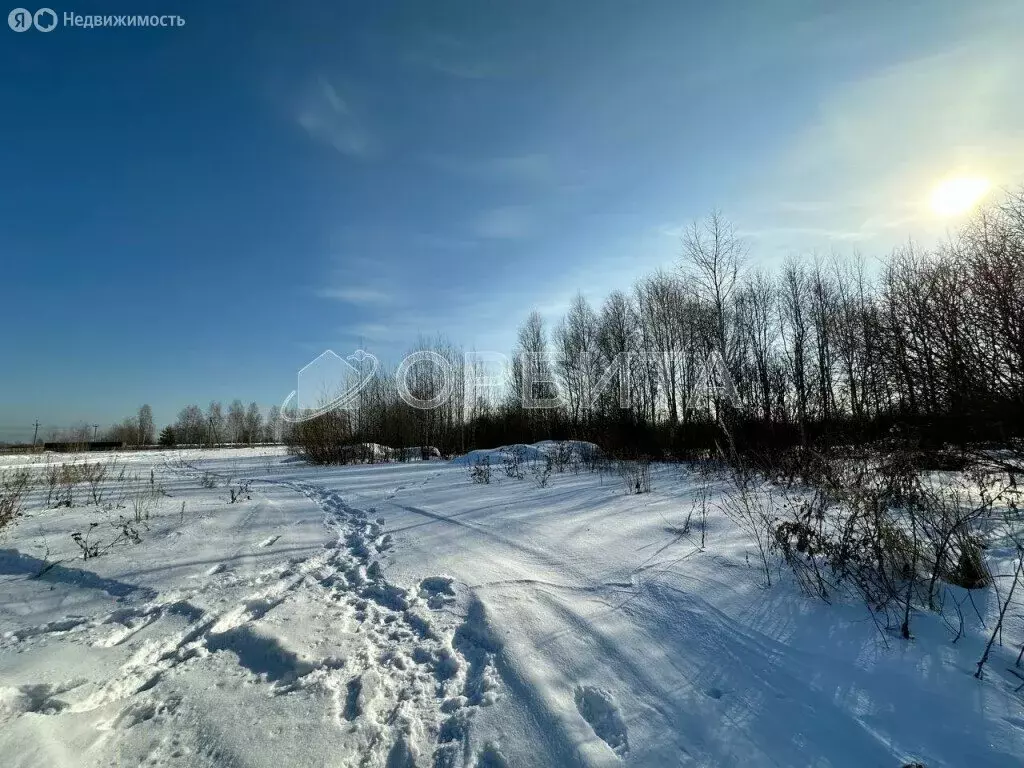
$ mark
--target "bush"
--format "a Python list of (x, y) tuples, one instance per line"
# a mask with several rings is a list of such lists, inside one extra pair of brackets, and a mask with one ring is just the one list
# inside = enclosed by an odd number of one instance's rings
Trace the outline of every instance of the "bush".
[(563, 441), (556, 444), (553, 451), (549, 456), (549, 462), (553, 462), (554, 467), (558, 473), (562, 473), (570, 463), (574, 454), (573, 443)]
[(539, 488), (545, 488), (548, 484), (551, 474), (553, 466), (553, 461), (551, 456), (544, 455), (542, 462), (534, 462), (531, 466), (531, 473), (534, 481)]
[(354, 459), (352, 448), (350, 444), (352, 435), (348, 413), (339, 410), (328, 412), (309, 420), (296, 423), (287, 435), (286, 442), (290, 454), (300, 456), (310, 463), (319, 465), (338, 464), (347, 464)]
[(236, 490), (234, 487), (229, 488), (230, 496), (230, 500), (232, 504), (240, 501), (244, 498), (246, 500), (251, 500), (250, 487), (252, 480), (248, 481), (239, 481), (239, 486)]
[(974, 462), (966, 453), (949, 449), (941, 449), (932, 451), (920, 451), (915, 453), (913, 459), (915, 468), (921, 471), (961, 472), (970, 468)]
[(491, 475), (491, 469), (489, 457), (485, 456), (470, 467), (469, 474), (470, 479), (473, 483), (480, 484), (489, 484)]
[[(953, 482), (935, 483), (918, 468), (924, 463), (933, 467), (950, 456), (923, 463), (920, 452), (893, 440), (882, 451), (819, 455), (816, 481), (804, 498), (789, 499), (772, 518), (772, 546), (781, 554), (804, 589), (823, 598), (845, 587), (852, 587), (872, 610), (883, 615), (887, 626), (900, 625), (904, 638), (910, 638), (909, 621), (913, 607), (924, 603), (937, 611), (936, 596), (943, 581), (973, 590), (992, 583), (983, 558), (985, 521), (1000, 498), (1012, 506), (1012, 481), (975, 470)], [(961, 462), (946, 461), (947, 468)]]
[(650, 492), (651, 488), (650, 475), (650, 459), (638, 459), (636, 460), (619, 460), (617, 464), (618, 472), (628, 494), (638, 494)]
[(0, 530), (13, 523), (21, 516), (24, 496), (31, 490), (33, 482), (32, 473), (27, 469), (20, 469), (0, 474)]
[(968, 589), (976, 589), (983, 588), (989, 584), (991, 580), (989, 572), (984, 562), (980, 543), (973, 537), (965, 540), (961, 545), (956, 565), (951, 572), (946, 575), (946, 580), (955, 585)]
[(522, 446), (514, 446), (506, 452), (503, 466), (506, 476), (512, 479), (523, 479), (524, 475), (522, 469), (522, 464), (525, 458), (525, 448)]

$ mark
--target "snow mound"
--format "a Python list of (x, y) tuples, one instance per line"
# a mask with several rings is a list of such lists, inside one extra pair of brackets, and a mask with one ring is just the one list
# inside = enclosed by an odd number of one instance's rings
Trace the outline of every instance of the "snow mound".
[(435, 446), (412, 446), (401, 449), (402, 460), (407, 461), (442, 459), (441, 451)]
[(540, 460), (544, 454), (535, 446), (522, 444), (514, 444), (491, 449), (478, 449), (452, 459), (450, 464), (471, 466), (482, 462), (486, 459), (491, 464), (500, 464), (517, 453), (523, 461), (533, 461)]
[(599, 446), (591, 442), (570, 440), (564, 441), (546, 440), (531, 444), (512, 444), (490, 449), (478, 449), (452, 459), (451, 464), (463, 466), (472, 466), (486, 459), (493, 465), (503, 463), (506, 459), (518, 455), (521, 461), (530, 462), (542, 460), (546, 457), (556, 458), (561, 451), (567, 458), (584, 461), (603, 454)]

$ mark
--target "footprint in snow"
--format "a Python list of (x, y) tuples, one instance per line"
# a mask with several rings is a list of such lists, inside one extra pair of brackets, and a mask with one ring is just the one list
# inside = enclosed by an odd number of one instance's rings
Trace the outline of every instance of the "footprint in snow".
[(614, 698), (608, 691), (594, 686), (580, 686), (575, 689), (575, 700), (578, 711), (591, 727), (596, 735), (600, 738), (620, 757), (629, 751), (626, 727)]
[(495, 743), (487, 743), (479, 753), (475, 764), (475, 768), (508, 768), (508, 762)]
[(69, 707), (68, 703), (55, 697), (81, 685), (83, 681), (72, 681), (67, 683), (58, 685), (40, 684), (31, 684), (10, 688), (0, 687), (0, 720), (26, 713), (31, 713), (43, 715), (53, 715), (61, 713)]
[(443, 608), (447, 604), (454, 603), (456, 594), (453, 585), (454, 580), (450, 577), (438, 576), (432, 576), (424, 579), (419, 583), (419, 596), (426, 600), (429, 608), (436, 610)]

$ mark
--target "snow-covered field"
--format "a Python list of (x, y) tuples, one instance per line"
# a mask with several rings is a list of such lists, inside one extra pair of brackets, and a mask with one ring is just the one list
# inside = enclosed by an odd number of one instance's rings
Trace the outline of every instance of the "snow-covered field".
[[(0, 765), (7, 766), (465, 766), (902, 766), (1020, 766), (1024, 760), (1024, 705), (1011, 673), (1020, 623), (1009, 626), (982, 682), (972, 676), (987, 636), (977, 617), (966, 615), (967, 635), (958, 641), (937, 615), (916, 615), (914, 641), (883, 640), (863, 606), (825, 603), (800, 596), (784, 573), (770, 589), (762, 586), (755, 548), (717, 507), (725, 485), (712, 485), (705, 548), (696, 529), (681, 530), (703, 483), (681, 467), (653, 467), (649, 494), (629, 495), (613, 474), (554, 472), (544, 488), (530, 474), (511, 479), (495, 464), (489, 484), (470, 483), (466, 461), (312, 468), (275, 449), (126, 453), (95, 491), (83, 482), (69, 507), (45, 509), (46, 489), (35, 491), (24, 518), (0, 537)], [(45, 473), (47, 462), (112, 460), (96, 454), (82, 457), (2, 456), (1, 464)], [(988, 592), (975, 596), (988, 627), (999, 606)], [(99, 554), (84, 561), (75, 531)]]

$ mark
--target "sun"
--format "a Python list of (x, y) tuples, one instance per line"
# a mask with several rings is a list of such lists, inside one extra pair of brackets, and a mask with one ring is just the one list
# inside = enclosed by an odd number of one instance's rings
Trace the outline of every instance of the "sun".
[(942, 181), (933, 189), (930, 200), (932, 211), (936, 214), (942, 216), (959, 216), (971, 211), (987, 193), (991, 187), (989, 180), (981, 177), (956, 177)]

